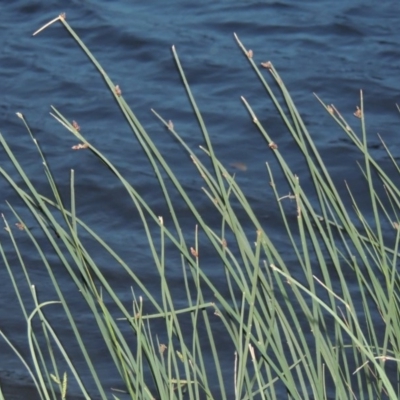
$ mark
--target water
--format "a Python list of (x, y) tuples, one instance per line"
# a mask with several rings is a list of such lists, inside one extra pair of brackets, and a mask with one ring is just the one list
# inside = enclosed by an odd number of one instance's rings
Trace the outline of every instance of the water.
[[(1, 4), (0, 24), (0, 129), (35, 181), (45, 189), (45, 180), (40, 159), (15, 112), (23, 112), (44, 150), (63, 191), (67, 194), (70, 170), (75, 169), (79, 213), (88, 224), (102, 231), (114, 247), (128, 257), (151, 283), (151, 271), (146, 264), (147, 257), (140, 229), (127, 198), (108, 173), (85, 152), (70, 151), (76, 140), (49, 116), (50, 105), (56, 106), (68, 119), (78, 121), (84, 134), (124, 171), (161, 215), (166, 211), (154, 193), (152, 173), (139, 147), (117, 109), (102, 80), (61, 24), (55, 24), (33, 39), (32, 32), (62, 12), (66, 12), (68, 21), (95, 55), (114, 81), (119, 84), (128, 103), (174, 165), (187, 187), (200, 194), (199, 180), (187, 170), (190, 162), (152, 114), (150, 108), (173, 121), (176, 128), (192, 147), (203, 144), (199, 129), (188, 102), (171, 54), (171, 46), (175, 45), (219, 155), (226, 164), (242, 162), (248, 168), (238, 177), (267, 223), (274, 220), (266, 204), (271, 195), (267, 190), (266, 161), (276, 168), (272, 152), (268, 151), (240, 101), (242, 94), (252, 104), (260, 119), (270, 130), (281, 151), (290, 157), (292, 166), (307, 186), (306, 169), (289, 136), (281, 127), (275, 112), (233, 38), (233, 32), (237, 33), (247, 48), (253, 49), (256, 62), (271, 60), (283, 78), (337, 181), (346, 179), (355, 189), (360, 179), (355, 162), (360, 156), (325, 114), (313, 95), (315, 91), (326, 103), (334, 103), (346, 118), (355, 123), (352, 115), (359, 102), (359, 90), (363, 88), (368, 127), (374, 154), (384, 166), (388, 160), (376, 136), (379, 131), (396, 156), (400, 150), (396, 138), (398, 113), (395, 104), (398, 100), (400, 4), (395, 1), (365, 4), (361, 1), (340, 2), (240, 1), (156, 1), (135, 4), (131, 1), (69, 1), (67, 8), (62, 1), (16, 1)], [(9, 334), (23, 352), (26, 334), (12, 289), (5, 271), (0, 269), (0, 329)], [(23, 376), (25, 370), (4, 344), (0, 342), (0, 375)], [(15, 223), (4, 202), (17, 199), (5, 184), (1, 183), (0, 211)], [(28, 255), (26, 260), (32, 268), (38, 290), (43, 292), (45, 273), (35, 266), (36, 258)], [(124, 281), (113, 273), (113, 265), (104, 265), (107, 274), (124, 290)], [(1, 153), (2, 165), (8, 169), (9, 165)], [(16, 378), (14, 382), (24, 384), (25, 379)], [(94, 349), (99, 344), (93, 339)], [(106, 359), (102, 368), (107, 369)]]

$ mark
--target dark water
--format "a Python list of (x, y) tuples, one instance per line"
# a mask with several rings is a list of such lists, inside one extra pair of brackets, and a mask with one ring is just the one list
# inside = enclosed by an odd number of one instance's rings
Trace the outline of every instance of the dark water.
[[(265, 161), (277, 166), (239, 99), (244, 95), (278, 142), (280, 150), (290, 158), (292, 167), (301, 178), (306, 169), (303, 161), (298, 155), (288, 133), (282, 129), (275, 112), (245, 58), (233, 39), (233, 32), (237, 33), (246, 47), (253, 49), (256, 61), (272, 61), (287, 85), (334, 177), (339, 181), (346, 179), (356, 189), (360, 178), (355, 162), (360, 157), (312, 96), (315, 91), (326, 103), (334, 103), (346, 118), (353, 122), (352, 114), (359, 103), (359, 90), (363, 88), (369, 133), (374, 154), (383, 165), (388, 161), (376, 135), (378, 131), (389, 145), (394, 155), (399, 155), (398, 126), (399, 76), (400, 6), (397, 1), (373, 2), (354, 1), (346, 2), (323, 1), (281, 2), (263, 1), (151, 1), (146, 3), (129, 1), (70, 1), (66, 7), (62, 1), (17, 1), (0, 4), (0, 129), (39, 186), (46, 188), (41, 162), (24, 128), (14, 113), (23, 112), (42, 146), (62, 189), (67, 194), (70, 170), (75, 169), (79, 213), (88, 224), (101, 231), (114, 248), (130, 259), (151, 288), (152, 274), (140, 225), (135, 219), (129, 200), (107, 172), (86, 153), (70, 151), (76, 140), (49, 115), (50, 105), (56, 106), (68, 119), (78, 121), (85, 136), (105, 153), (131, 180), (162, 216), (166, 209), (155, 191), (151, 169), (116, 107), (102, 80), (61, 24), (55, 24), (33, 39), (32, 32), (62, 12), (66, 12), (68, 21), (95, 55), (113, 80), (122, 88), (125, 98), (171, 162), (187, 187), (201, 195), (199, 180), (188, 168), (190, 162), (149, 110), (154, 107), (164, 118), (173, 120), (175, 127), (193, 148), (204, 142), (188, 102), (171, 54), (171, 46), (175, 45), (219, 155), (226, 164), (245, 163), (247, 171), (239, 172), (238, 179), (253, 200), (258, 214), (273, 222), (275, 217), (268, 212), (268, 202), (273, 196), (268, 190)], [(7, 273), (0, 267), (0, 329), (10, 336), (23, 353), (26, 333)], [(24, 368), (0, 340), (0, 375), (23, 376)], [(35, 266), (36, 257), (26, 255), (38, 290), (45, 293), (45, 272)], [(4, 202), (17, 199), (10, 189), (1, 181), (0, 211), (15, 223)], [(105, 263), (104, 269), (113, 282), (129, 295), (129, 285), (115, 274), (112, 266)], [(104, 373), (106, 385), (117, 385), (114, 375)], [(2, 167), (9, 168), (8, 162), (1, 152)], [(91, 343), (95, 352), (99, 344), (94, 338)], [(104, 358), (103, 372), (107, 372), (107, 359)], [(104, 357), (99, 347), (98, 360)], [(302, 184), (308, 185), (306, 174)], [(63, 325), (61, 317), (55, 324)]]

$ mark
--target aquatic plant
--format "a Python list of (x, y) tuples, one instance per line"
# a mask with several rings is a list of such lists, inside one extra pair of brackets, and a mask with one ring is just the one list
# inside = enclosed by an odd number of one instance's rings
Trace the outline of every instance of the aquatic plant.
[[(368, 199), (371, 215), (368, 219), (358, 205), (349, 186), (346, 199), (338, 190), (283, 81), (271, 62), (255, 63), (255, 52), (246, 48), (235, 34), (235, 39), (276, 108), (307, 166), (313, 184), (312, 191), (306, 191), (287, 161), (288, 157), (260, 121), (247, 99), (241, 98), (251, 118), (279, 163), (284, 179), (278, 182), (274, 179), (276, 173), (266, 164), (268, 189), (273, 193), (292, 257), (289, 262), (280, 252), (273, 233), (269, 234), (236, 179), (217, 157), (201, 113), (197, 106), (175, 48), (172, 53), (205, 141), (202, 157), (197, 156), (175, 129), (173, 123), (154, 113), (191, 158), (204, 184), (204, 196), (214, 208), (213, 225), (209, 222), (124, 99), (122, 89), (112, 81), (66, 20), (64, 14), (49, 23), (60, 22), (97, 68), (147, 157), (156, 177), (168, 211), (168, 218), (156, 214), (132, 181), (83, 135), (77, 123), (71, 122), (53, 107), (52, 114), (80, 143), (74, 148), (90, 152), (108, 168), (123, 187), (141, 219), (146, 235), (159, 288), (158, 294), (150, 292), (144, 279), (92, 229), (77, 216), (73, 170), (70, 177), (69, 199), (63, 197), (41, 149), (22, 114), (18, 114), (29, 132), (42, 160), (52, 197), (43, 195), (31, 181), (1, 134), (0, 142), (18, 173), (17, 179), (1, 166), (0, 174), (16, 192), (35, 221), (35, 231), (11, 203), (10, 210), (40, 258), (53, 286), (54, 300), (40, 302), (29, 269), (24, 261), (24, 250), (4, 216), (8, 240), (1, 239), (0, 251), (26, 320), (30, 357), (20, 355), (11, 338), (0, 333), (25, 364), (42, 398), (65, 398), (73, 380), (84, 397), (149, 399), (200, 398), (272, 399), (286, 397), (292, 399), (399, 398), (399, 278), (397, 267), (400, 234), (398, 217), (400, 193), (396, 184), (373, 158), (368, 146), (362, 93), (355, 115), (356, 127), (352, 128), (333, 105), (321, 104), (351, 143), (357, 147), (364, 160), (359, 169), (365, 179), (364, 198)], [(80, 296), (86, 307), (110, 357), (110, 369), (118, 371), (125, 394), (105, 388), (86, 337), (87, 324), (81, 321), (71, 305), (71, 292), (67, 292), (52, 264), (54, 256), (60, 261), (75, 288), (74, 297)], [(118, 289), (113, 286), (96, 260), (100, 253), (112, 260), (131, 280), (133, 308), (127, 307)], [(173, 192), (177, 192), (196, 222), (194, 241), (186, 236)], [(181, 260), (182, 286), (178, 291), (168, 283), (168, 256), (173, 251)], [(71, 334), (68, 343), (61, 342), (47, 311), (56, 304)], [(84, 382), (68, 350), (74, 340), (94, 381)], [(10, 262), (10, 242), (31, 291), (26, 293), (21, 282), (16, 280), (17, 264)], [(201, 258), (205, 248), (220, 269), (219, 281), (209, 274), (210, 269)], [(291, 200), (296, 206), (296, 217), (289, 216), (284, 203)], [(229, 360), (224, 359), (220, 343), (234, 351)], [(399, 167), (388, 149), (384, 146), (397, 172)]]

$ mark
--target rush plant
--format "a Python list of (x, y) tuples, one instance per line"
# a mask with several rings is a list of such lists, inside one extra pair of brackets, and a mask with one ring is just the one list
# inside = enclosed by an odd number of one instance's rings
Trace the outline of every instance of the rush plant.
[[(269, 234), (234, 176), (219, 159), (174, 46), (172, 54), (205, 142), (199, 158), (170, 123), (155, 111), (155, 115), (190, 157), (204, 185), (203, 195), (215, 214), (214, 224), (210, 223), (125, 100), (121, 88), (114, 83), (66, 20), (63, 14), (43, 27), (58, 22), (64, 27), (100, 73), (147, 158), (156, 177), (169, 217), (158, 215), (135, 187), (134, 178), (125, 175), (97, 148), (87, 139), (76, 124), (52, 106), (52, 116), (80, 142), (76, 147), (92, 153), (124, 188), (142, 223), (152, 257), (148, 261), (160, 286), (157, 294), (150, 291), (144, 278), (92, 228), (79, 218), (76, 206), (74, 170), (70, 173), (69, 196), (63, 196), (41, 149), (23, 115), (18, 113), (42, 160), (51, 196), (40, 193), (1, 134), (0, 142), (19, 175), (16, 179), (1, 165), (0, 175), (15, 191), (34, 220), (34, 230), (11, 203), (7, 218), (15, 219), (37, 253), (52, 284), (53, 300), (41, 302), (24, 259), (24, 249), (4, 215), (5, 232), (1, 237), (0, 252), (26, 321), (28, 354), (19, 353), (11, 338), (0, 333), (26, 366), (42, 399), (67, 398), (71, 380), (85, 398), (180, 399), (351, 399), (398, 399), (400, 394), (398, 382), (400, 353), (399, 276), (398, 272), (400, 192), (396, 184), (374, 159), (368, 146), (362, 92), (354, 129), (333, 105), (321, 104), (321, 111), (329, 114), (342, 132), (358, 149), (364, 161), (359, 165), (371, 214), (365, 218), (349, 186), (345, 199), (337, 188), (283, 81), (271, 62), (256, 63), (253, 51), (247, 49), (235, 34), (236, 41), (284, 123), (307, 167), (312, 181), (311, 191), (305, 190), (287, 161), (288, 157), (254, 112), (250, 100), (242, 98), (243, 105), (265, 141), (266, 150), (272, 152), (280, 165), (283, 181), (275, 182), (276, 171), (266, 164), (266, 189), (273, 193), (291, 255), (290, 262), (281, 254), (273, 232)], [(122, 393), (104, 386), (99, 370), (88, 347), (87, 328), (71, 306), (71, 297), (51, 262), (55, 258), (61, 263), (75, 290), (74, 296), (80, 297), (103, 343), (103, 351), (111, 357), (109, 369), (119, 372)], [(112, 260), (130, 280), (132, 306), (127, 306), (120, 289), (113, 287), (96, 260), (101, 254)], [(172, 252), (181, 260), (182, 282), (179, 292), (168, 282), (167, 259)], [(62, 342), (46, 311), (55, 306), (71, 332), (69, 343)], [(176, 198), (176, 192), (196, 222), (195, 239), (186, 237)], [(93, 381), (85, 382), (68, 349), (73, 342), (78, 348)], [(220, 270), (218, 281), (201, 257), (205, 247)], [(222, 359), (220, 339), (233, 351), (230, 359)], [(296, 206), (296, 217), (289, 216), (285, 206), (290, 197)], [(15, 277), (21, 270), (30, 292)], [(399, 172), (396, 161), (385, 145), (395, 170)]]

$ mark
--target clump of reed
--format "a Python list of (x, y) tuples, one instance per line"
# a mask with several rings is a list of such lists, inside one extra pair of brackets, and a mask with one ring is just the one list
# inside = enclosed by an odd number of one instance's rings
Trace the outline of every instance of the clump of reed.
[[(273, 234), (269, 234), (235, 178), (217, 157), (210, 137), (174, 47), (172, 53), (205, 141), (202, 158), (197, 156), (175, 129), (171, 122), (154, 113), (191, 158), (204, 183), (204, 195), (214, 207), (218, 229), (209, 224), (191, 196), (124, 99), (121, 89), (113, 82), (61, 14), (50, 23), (59, 21), (83, 50), (100, 73), (147, 157), (157, 179), (169, 213), (168, 223), (152, 209), (132, 183), (81, 132), (78, 125), (69, 121), (53, 106), (52, 115), (81, 143), (76, 147), (88, 150), (107, 167), (126, 191), (141, 219), (152, 256), (149, 260), (160, 288), (158, 293), (150, 292), (144, 279), (93, 230), (77, 216), (73, 171), (71, 171), (69, 200), (63, 198), (42, 152), (23, 116), (19, 114), (42, 159), (52, 197), (41, 194), (28, 177), (2, 135), (0, 142), (18, 172), (18, 180), (1, 167), (0, 174), (16, 192), (34, 218), (36, 229), (32, 231), (11, 203), (10, 210), (36, 251), (53, 286), (55, 297), (53, 301), (39, 302), (29, 269), (24, 262), (24, 250), (4, 217), (8, 240), (2, 239), (0, 251), (26, 320), (29, 355), (19, 353), (10, 337), (1, 334), (26, 366), (41, 398), (66, 398), (72, 380), (85, 398), (180, 399), (273, 399), (286, 397), (292, 399), (358, 399), (399, 398), (399, 277), (397, 267), (400, 233), (398, 220), (400, 193), (396, 184), (373, 158), (368, 146), (362, 92), (354, 129), (333, 106), (322, 103), (322, 111), (330, 115), (342, 132), (358, 149), (364, 160), (360, 167), (371, 212), (371, 218), (364, 217), (350, 189), (346, 201), (339, 192), (283, 81), (271, 62), (256, 64), (254, 51), (247, 49), (235, 34), (236, 41), (276, 108), (307, 166), (313, 184), (312, 195), (305, 190), (287, 162), (287, 158), (269, 134), (246, 99), (241, 98), (251, 118), (265, 140), (266, 149), (274, 153), (297, 210), (296, 218), (288, 218), (271, 166), (266, 165), (266, 172), (291, 252), (295, 260), (288, 263), (280, 253)], [(124, 393), (114, 392), (104, 385), (85, 338), (85, 325), (80, 323), (70, 304), (70, 297), (51, 265), (50, 253), (58, 258), (76, 289), (74, 296), (80, 296), (104, 341), (103, 351), (110, 354), (110, 369), (118, 372)], [(96, 252), (103, 252), (131, 278), (133, 308), (126, 306), (119, 291), (110, 284), (83, 236), (96, 242)], [(55, 303), (67, 326), (93, 380), (90, 384), (84, 381), (68, 350), (70, 343), (62, 343), (45, 311)], [(176, 302), (177, 290), (168, 283), (166, 246), (180, 256), (182, 268), (182, 286), (178, 292), (184, 296), (185, 305)], [(178, 193), (195, 219), (197, 227), (194, 242), (184, 236), (179, 211), (171, 197), (171, 186)], [(210, 275), (198, 242), (200, 233), (205, 236), (202, 245), (210, 248), (225, 280), (223, 291)], [(17, 269), (22, 270), (32, 292), (26, 294), (15, 278)], [(230, 360), (221, 359), (221, 336), (226, 346), (233, 349)], [(10, 246), (16, 254), (18, 263), (9, 263)], [(385, 145), (395, 170), (399, 171), (396, 161)], [(48, 245), (41, 244), (38, 234), (46, 239)], [(150, 304), (152, 312), (146, 311), (144, 304)]]

